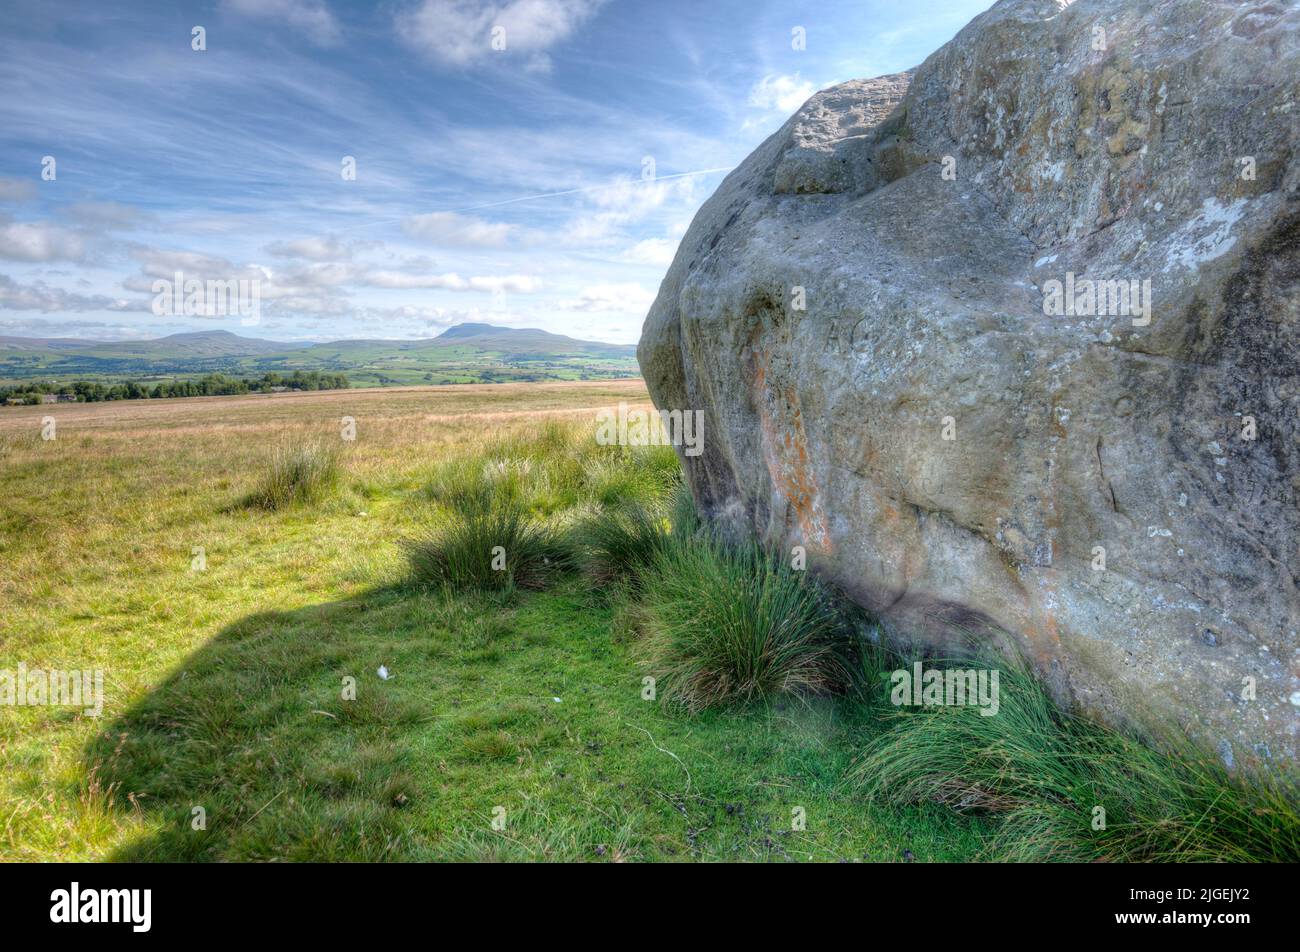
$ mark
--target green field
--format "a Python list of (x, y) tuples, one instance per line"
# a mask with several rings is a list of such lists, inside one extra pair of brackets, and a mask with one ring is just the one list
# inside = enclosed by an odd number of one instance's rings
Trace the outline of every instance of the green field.
[[(108, 695), (102, 719), (61, 708), (0, 707), (0, 857), (7, 859), (409, 859), (432, 858), (903, 860), (970, 859), (980, 847), (980, 826), (936, 808), (870, 808), (841, 786), (856, 749), (857, 710), (839, 701), (782, 702), (685, 719), (641, 698), (645, 665), (627, 609), (573, 576), (549, 591), (461, 596), (403, 588), (400, 540), (439, 515), (426, 490), (445, 462), (515, 435), (527, 442), (549, 420), (586, 428), (597, 408), (645, 398), (635, 382), (346, 392), (60, 406), (56, 441), (37, 436), (44, 407), (14, 408), (0, 424), (4, 493), (0, 526), (0, 667), (103, 668)], [(359, 422), (338, 494), (325, 503), (270, 513), (237, 505), (260, 478), (268, 451), (283, 437), (334, 436), (345, 412)], [(640, 468), (631, 451), (592, 470), (592, 492), (612, 493)], [(339, 698), (344, 676), (358, 678), (356, 701)], [(791, 831), (794, 808), (806, 810), (806, 832)], [(206, 810), (206, 831), (191, 830), (194, 807)], [(192, 571), (195, 546), (205, 549), (206, 569)], [(496, 807), (505, 810), (505, 829), (491, 828)]]
[(428, 341), (361, 340), (289, 344), (240, 336), (224, 331), (200, 332), (141, 342), (102, 342), (0, 338), (0, 387), (40, 380), (110, 382), (129, 379), (144, 383), (221, 373), (231, 376), (257, 376), (270, 372), (289, 374), (298, 371), (344, 372), (355, 387), (618, 379), (639, 376), (633, 346), (583, 341), (539, 331), (463, 323)]

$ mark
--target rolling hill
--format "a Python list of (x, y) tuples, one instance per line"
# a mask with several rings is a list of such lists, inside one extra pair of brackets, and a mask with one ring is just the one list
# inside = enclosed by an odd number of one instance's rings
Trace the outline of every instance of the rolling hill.
[(452, 327), (436, 338), (420, 340), (359, 339), (328, 342), (284, 342), (244, 337), (222, 330), (176, 334), (154, 340), (101, 342), (58, 338), (0, 337), (0, 384), (8, 385), (30, 380), (151, 381), (192, 377), (217, 372), (238, 376), (313, 370), (345, 373), (355, 386), (616, 378), (638, 376), (634, 346), (580, 340), (538, 329), (507, 328), (483, 323), (464, 323)]

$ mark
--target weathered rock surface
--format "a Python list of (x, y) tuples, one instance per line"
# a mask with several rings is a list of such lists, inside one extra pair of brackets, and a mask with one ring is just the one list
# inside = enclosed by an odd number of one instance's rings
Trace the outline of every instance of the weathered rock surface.
[[(818, 94), (728, 177), (692, 223), (646, 321), (638, 357), (659, 407), (704, 410), (704, 454), (682, 459), (700, 507), (715, 519), (754, 528), (773, 547), (805, 546), (812, 564), (881, 617), (891, 635), (950, 649), (963, 631), (1011, 641), (1034, 663), (1059, 699), (1113, 723), (1177, 721), (1230, 763), (1295, 760), (1300, 733), (1300, 499), (1300, 11), (1294, 3), (1193, 0), (1002, 0), (912, 73), (848, 83)], [(1150, 281), (1150, 323), (1104, 299), (1099, 313), (1045, 314), (1046, 293), (1083, 280)]]

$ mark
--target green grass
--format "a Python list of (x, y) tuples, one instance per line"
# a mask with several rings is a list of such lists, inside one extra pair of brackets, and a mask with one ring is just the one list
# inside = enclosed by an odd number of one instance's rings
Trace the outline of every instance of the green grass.
[(531, 518), (518, 502), (490, 500), (446, 515), (422, 534), (406, 540), (405, 545), (413, 582), (418, 585), (446, 586), (459, 591), (478, 589), (542, 588), (572, 562), (567, 538), (545, 524)]
[(1270, 778), (1237, 778), (1172, 731), (1160, 740), (1160, 753), (1152, 739), (1141, 739), (1061, 712), (1024, 665), (993, 657), (963, 665), (999, 669), (1001, 706), (995, 716), (983, 716), (976, 706), (899, 709), (886, 716), (885, 729), (868, 738), (866, 751), (852, 772), (853, 783), (875, 802), (899, 804), (934, 802), (960, 812), (996, 816), (1001, 822), (987, 855), (1012, 861), (1229, 862), (1295, 862), (1300, 856), (1300, 810), (1295, 789)]
[[(640, 674), (612, 629), (615, 614), (571, 579), (552, 592), (509, 598), (379, 590), (345, 602), (253, 616), (227, 628), (108, 728), (85, 754), (102, 788), (114, 792), (103, 809), (134, 812), (149, 832), (116, 849), (114, 858), (137, 860), (498, 860), (849, 859), (902, 860), (904, 849), (924, 860), (969, 858), (978, 849), (982, 825), (931, 807), (864, 809), (838, 782), (855, 751), (854, 708), (836, 703), (780, 705), (695, 719), (670, 718), (642, 697)], [(356, 700), (342, 700), (343, 678), (357, 678)], [(195, 805), (206, 809), (207, 830), (192, 829)], [(804, 830), (793, 829), (796, 808), (807, 818)], [(498, 806), (504, 810), (504, 829), (491, 825)], [(385, 682), (374, 673), (382, 663), (391, 673)], [(148, 792), (131, 804), (125, 792)]]
[(651, 570), (667, 545), (670, 531), (668, 520), (657, 502), (647, 503), (632, 502), (614, 506), (592, 514), (578, 524), (574, 531), (575, 546), (580, 554), (581, 564), (588, 578), (598, 587), (610, 586), (616, 590), (624, 586), (639, 590), (645, 577)]
[(544, 519), (569, 515), (582, 509), (631, 503), (658, 504), (680, 484), (680, 472), (674, 451), (668, 446), (639, 447), (603, 446), (596, 443), (591, 432), (564, 421), (549, 420), (527, 431), (495, 437), (469, 451), (438, 462), (430, 470), (424, 489), (425, 496), (447, 512), (467, 512), (515, 502), (521, 503), (533, 514)]
[(307, 442), (282, 441), (273, 448), (265, 465), (265, 473), (258, 487), (247, 497), (245, 504), (251, 507), (275, 510), (297, 505), (310, 505), (322, 502), (337, 488), (340, 476), (339, 449), (318, 439)]
[[(661, 531), (659, 513), (672, 487), (681, 484), (675, 455), (670, 447), (633, 448), (597, 445), (591, 432), (554, 419), (525, 432), (498, 437), (469, 452), (436, 464), (425, 483), (424, 496), (436, 504), (425, 530), (404, 544), (415, 584), (450, 586), (455, 589), (540, 588), (573, 565), (578, 552), (591, 578), (610, 583), (632, 568), (637, 556), (627, 545), (656, 545)], [(640, 540), (628, 538), (639, 531)]]
[(823, 591), (805, 575), (752, 546), (730, 547), (706, 534), (677, 539), (659, 552), (645, 584), (644, 603), (650, 653), (662, 674), (661, 695), (664, 703), (694, 713), (721, 705), (741, 704), (786, 694), (805, 696), (844, 693), (851, 687), (856, 645)]
[[(38, 439), (39, 407), (0, 420), (0, 457), (7, 489), (0, 508), (0, 667), (102, 668), (108, 685), (103, 719), (51, 706), (0, 708), (0, 858), (27, 860), (653, 860), (1296, 859), (1296, 812), (1285, 790), (1245, 789), (1199, 760), (1164, 757), (1131, 739), (1061, 715), (1035, 686), (1003, 670), (1001, 714), (985, 719), (966, 709), (902, 714), (888, 706), (879, 673), (887, 666), (858, 612), (757, 551), (725, 549), (703, 532), (669, 450), (596, 445), (592, 410), (626, 397), (630, 384), (456, 392), (320, 393), (288, 401), (231, 399), (61, 408), (58, 440)], [(329, 446), (344, 413), (358, 420), (358, 438), (339, 459), (331, 489), (263, 509), (238, 505), (262, 486), (274, 446)], [(528, 532), (581, 554), (516, 578), (510, 558)], [(510, 576), (483, 577), (484, 544), (504, 539)], [(1090, 832), (1094, 800), (1108, 810), (1104, 836)], [(405, 540), (417, 540), (418, 584)], [(288, 476), (282, 485), (315, 484), (312, 477)]]
[[(589, 440), (594, 410), (635, 394), (623, 384), (455, 393), (315, 394), (293, 400), (163, 401), (60, 409), (59, 440), (42, 442), (37, 423), (1, 430), (7, 492), (0, 508), (0, 667), (103, 668), (108, 686), (101, 720), (60, 708), (0, 708), (0, 858), (11, 860), (494, 860), (962, 860), (977, 855), (989, 825), (930, 806), (871, 808), (841, 783), (858, 747), (860, 708), (845, 700), (782, 701), (679, 718), (642, 697), (646, 665), (627, 600), (609, 597), (577, 571), (558, 575), (547, 590), (466, 591), (406, 586), (409, 567), (400, 542), (455, 514), (456, 506), (428, 488), (453, 460), (529, 459), (533, 476), (517, 488), (530, 518), (565, 529), (597, 510), (600, 463), (658, 472), (637, 498), (644, 504), (673, 488), (663, 448), (606, 447)], [(336, 491), (318, 504), (259, 510), (237, 505), (262, 482), (268, 452), (286, 434), (299, 443), (330, 439), (345, 412), (358, 420), (358, 437), (341, 460)], [(356, 678), (356, 700), (344, 700), (345, 677)], [(204, 808), (207, 829), (194, 829), (194, 807)], [(206, 568), (194, 570), (194, 548), (205, 550)], [(505, 809), (504, 829), (491, 824), (497, 806)], [(806, 829), (793, 829), (796, 807), (806, 816)], [(547, 513), (544, 498), (572, 501)]]

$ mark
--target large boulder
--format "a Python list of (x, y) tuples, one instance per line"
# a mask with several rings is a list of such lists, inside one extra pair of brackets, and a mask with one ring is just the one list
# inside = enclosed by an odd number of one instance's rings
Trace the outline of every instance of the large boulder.
[(1059, 700), (1114, 724), (1180, 724), (1231, 765), (1295, 760), (1300, 732), (1300, 508), (1300, 164), (1300, 8), (1280, 0), (1002, 0), (911, 73), (849, 83), (818, 93), (726, 179), (693, 220), (646, 321), (638, 357), (658, 407), (703, 411), (704, 452), (682, 460), (701, 511), (784, 550), (805, 546), (809, 562), (879, 616), (891, 637), (928, 644), (944, 654), (973, 636), (1001, 642), (1030, 659)]

